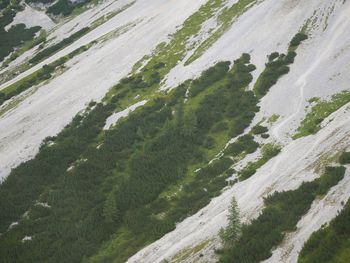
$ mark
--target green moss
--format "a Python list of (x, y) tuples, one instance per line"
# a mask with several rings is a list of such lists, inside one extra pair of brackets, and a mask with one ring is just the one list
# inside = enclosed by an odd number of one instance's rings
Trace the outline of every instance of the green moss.
[(306, 136), (317, 133), (321, 129), (320, 125), (323, 120), (331, 114), (349, 102), (350, 102), (350, 91), (343, 91), (343, 92), (333, 95), (331, 99), (327, 101), (327, 100), (312, 99), (312, 103), (313, 102), (317, 104), (313, 105), (310, 111), (302, 122), (297, 130), (297, 133), (293, 137), (293, 139), (297, 139)]

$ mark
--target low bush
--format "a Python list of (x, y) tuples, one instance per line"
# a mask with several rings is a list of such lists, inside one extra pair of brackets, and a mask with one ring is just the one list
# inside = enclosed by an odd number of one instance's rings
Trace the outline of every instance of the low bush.
[(340, 155), (339, 160), (340, 164), (349, 164), (350, 162), (350, 152), (344, 152)]

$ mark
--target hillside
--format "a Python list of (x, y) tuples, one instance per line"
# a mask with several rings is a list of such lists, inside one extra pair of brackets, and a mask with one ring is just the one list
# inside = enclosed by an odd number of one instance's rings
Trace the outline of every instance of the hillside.
[(0, 261), (5, 262), (322, 262), (349, 262), (350, 146), (350, 2), (346, 0), (191, 0), (116, 0), (92, 1), (48, 0), (4, 1), (0, 5)]

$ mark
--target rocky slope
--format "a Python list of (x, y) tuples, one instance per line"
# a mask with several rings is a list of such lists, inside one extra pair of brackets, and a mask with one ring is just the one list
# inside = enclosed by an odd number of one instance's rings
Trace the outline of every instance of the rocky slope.
[[(246, 88), (253, 91), (266, 67), (269, 55), (274, 52), (287, 53), (292, 39), (299, 31), (304, 33), (309, 37), (297, 47), (295, 60), (289, 66), (289, 72), (281, 77), (259, 101), (259, 110), (243, 133), (248, 134), (255, 125), (262, 124), (268, 128), (269, 139), (263, 140), (255, 135), (255, 140), (261, 144), (278, 144), (282, 152), (265, 163), (249, 178), (223, 188), (221, 193), (191, 215), (177, 223), (176, 227), (152, 243), (146, 242), (136, 254), (130, 253), (128, 262), (215, 262), (220, 259), (215, 250), (221, 247), (218, 231), (227, 225), (228, 207), (233, 196), (237, 200), (242, 222), (248, 224), (260, 215), (264, 207), (264, 198), (272, 193), (297, 189), (303, 183), (318, 178), (327, 165), (339, 165), (336, 160), (341, 153), (350, 150), (350, 102), (347, 98), (319, 117), (317, 131), (312, 131), (299, 138), (293, 137), (303, 125), (320, 101), (334, 101), (334, 94), (350, 92), (350, 2), (346, 0), (283, 0), (279, 1), (267, 0), (200, 0), (196, 1), (130, 0), (106, 1), (87, 6), (82, 12), (60, 20), (56, 24), (43, 12), (28, 6), (16, 15), (11, 25), (24, 22), (28, 27), (40, 25), (48, 32), (44, 48), (52, 46), (82, 29), (89, 26), (87, 33), (35, 64), (31, 64), (27, 61), (40, 51), (39, 45), (35, 45), (0, 70), (3, 81), (0, 87), (0, 92), (33, 75), (45, 65), (55, 62), (81, 47), (88, 46), (86, 50), (67, 60), (62, 68), (57, 68), (49, 79), (39, 83), (5, 101), (0, 107), (0, 178), (5, 181), (12, 176), (11, 169), (37, 156), (45, 137), (57, 135), (79, 113), (83, 113), (91, 101), (108, 103), (108, 94), (113, 94), (114, 87), (123, 77), (144, 74), (142, 79), (149, 78), (146, 68), (162, 63), (166, 64), (159, 72), (160, 82), (148, 91), (132, 93), (128, 99), (121, 102), (121, 109), (106, 119), (105, 129), (109, 129), (121, 117), (127, 120), (128, 114), (139, 109), (160, 94), (166, 94), (187, 80), (199, 77), (203, 71), (221, 61), (234, 61), (244, 53), (250, 54), (250, 62), (257, 67), (252, 73), (253, 79)], [(344, 178), (325, 195), (313, 200), (311, 208), (299, 221), (294, 230), (285, 235), (282, 242), (271, 250), (271, 256), (263, 262), (298, 262), (298, 256), (304, 244), (313, 233), (336, 217), (350, 197), (350, 173), (348, 165)], [(120, 262), (118, 258), (100, 256), (119, 247), (120, 243), (105, 240), (98, 251), (80, 262)], [(231, 167), (238, 171), (261, 156), (261, 150), (245, 155)], [(226, 147), (236, 141), (236, 137), (231, 138), (210, 159), (219, 158)], [(170, 187), (159, 195), (176, 195), (178, 191)], [(37, 20), (28, 19), (35, 13), (41, 13)]]

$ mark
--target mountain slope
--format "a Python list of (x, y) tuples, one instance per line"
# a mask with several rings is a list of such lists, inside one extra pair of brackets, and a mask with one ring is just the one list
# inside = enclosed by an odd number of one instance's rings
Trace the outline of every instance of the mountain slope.
[[(349, 76), (350, 66), (350, 3), (345, 0), (319, 1), (284, 0), (280, 1), (264, 0), (142, 1), (120, 0), (93, 3), (65, 18), (53, 17), (58, 24), (52, 28), (48, 25), (44, 42), (36, 42), (1, 69), (0, 99), (5, 98), (0, 108), (0, 173), (3, 183), (0, 187), (0, 228), (4, 259), (23, 263), (30, 258), (60, 262), (65, 258), (72, 262), (217, 262), (221, 257), (215, 251), (222, 246), (218, 233), (227, 223), (228, 208), (233, 197), (237, 200), (241, 222), (248, 225), (264, 211), (266, 197), (275, 193), (298, 189), (305, 182), (311, 182), (322, 175), (327, 166), (339, 166), (337, 160), (340, 154), (349, 150), (350, 126)], [(350, 189), (349, 170), (347, 164), (344, 177), (325, 194), (311, 200), (311, 209), (298, 220), (294, 230), (283, 235), (283, 241), (271, 249), (264, 262), (298, 262), (299, 253), (312, 234), (336, 217), (349, 198)], [(33, 62), (39, 52), (47, 52), (43, 59)], [(18, 11), (15, 21), (25, 14)], [(302, 41), (292, 44), (301, 35)], [(23, 186), (28, 188), (15, 195)]]

